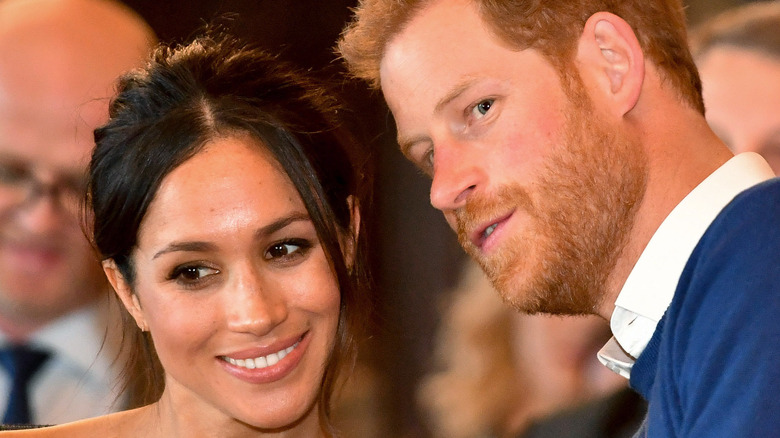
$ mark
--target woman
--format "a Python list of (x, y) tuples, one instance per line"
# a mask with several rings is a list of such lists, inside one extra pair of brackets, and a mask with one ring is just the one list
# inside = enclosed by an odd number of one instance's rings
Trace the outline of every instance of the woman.
[[(330, 97), (273, 58), (228, 39), (202, 38), (183, 48), (159, 48), (145, 70), (125, 75), (110, 109), (110, 121), (95, 132), (96, 147), (90, 166), (88, 200), (94, 213), (91, 230), (107, 276), (127, 310), (141, 347), (127, 369), (143, 369), (152, 390), (139, 398), (145, 406), (129, 411), (65, 425), (13, 433), (46, 436), (123, 436), (140, 437), (211, 436), (270, 436), (301, 437), (332, 436), (328, 419), (331, 396), (339, 369), (350, 355), (365, 278), (360, 209), (366, 200), (358, 190), (370, 185), (356, 173), (349, 135), (336, 122), (337, 111)], [(155, 359), (161, 364), (162, 376), (155, 375)]]

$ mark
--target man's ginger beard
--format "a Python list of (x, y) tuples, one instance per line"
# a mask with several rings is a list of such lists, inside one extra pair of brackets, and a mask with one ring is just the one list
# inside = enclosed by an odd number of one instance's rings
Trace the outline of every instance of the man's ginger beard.
[[(548, 162), (540, 171), (538, 182), (529, 188), (513, 184), (482, 198), (471, 197), (465, 208), (456, 212), (458, 237), (462, 246), (481, 266), (506, 303), (520, 311), (528, 313), (573, 314), (594, 314), (604, 298), (606, 283), (625, 245), (646, 186), (646, 158), (639, 145), (610, 131), (594, 117), (589, 99), (580, 90), (572, 93), (563, 135), (564, 144), (552, 145)], [(514, 221), (524, 227), (522, 234), (505, 238), (495, 253), (487, 256), (471, 243), (467, 233), (478, 225), (515, 209)]]

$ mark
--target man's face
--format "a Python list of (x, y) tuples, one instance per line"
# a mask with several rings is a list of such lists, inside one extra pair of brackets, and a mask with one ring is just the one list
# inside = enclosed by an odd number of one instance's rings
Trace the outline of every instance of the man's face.
[(750, 151), (759, 153), (769, 162), (776, 174), (780, 174), (780, 60), (752, 51), (728, 47), (718, 47), (711, 50), (697, 63), (703, 83), (703, 95), (707, 111), (707, 121), (722, 140), (736, 153)]
[(467, 252), (478, 261), (507, 302), (526, 312), (591, 313), (600, 303), (605, 282), (623, 246), (645, 187), (644, 157), (638, 146), (601, 123), (574, 73), (565, 88), (558, 73), (544, 57), (534, 50), (513, 51), (491, 34), (469, 2), (437, 2), (420, 12), (389, 44), (380, 67), (382, 91), (395, 118), (403, 153), (432, 177), (431, 203), (442, 211)]
[(0, 321), (7, 324), (10, 319), (29, 323), (48, 321), (92, 299), (104, 283), (100, 266), (82, 231), (77, 212), (79, 189), (83, 188), (86, 166), (92, 147), (91, 130), (106, 113), (105, 100), (89, 102), (84, 95), (57, 88), (35, 87), (19, 71), (12, 68), (0, 68), (0, 166), (2, 173), (0, 184)]

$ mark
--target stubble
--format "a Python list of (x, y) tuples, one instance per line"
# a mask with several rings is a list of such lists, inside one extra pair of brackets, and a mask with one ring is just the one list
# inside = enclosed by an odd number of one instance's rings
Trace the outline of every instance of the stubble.
[[(481, 266), (506, 303), (523, 312), (574, 315), (595, 313), (606, 295), (605, 285), (627, 241), (646, 187), (646, 159), (639, 145), (612, 132), (589, 111), (589, 102), (572, 98), (561, 144), (552, 146), (548, 161), (534, 186), (507, 186), (487, 197), (470, 199), (466, 207), (457, 213), (458, 235), (461, 245)], [(499, 247), (488, 256), (471, 243), (466, 232), (486, 217), (514, 210), (523, 222), (522, 232), (504, 239)]]

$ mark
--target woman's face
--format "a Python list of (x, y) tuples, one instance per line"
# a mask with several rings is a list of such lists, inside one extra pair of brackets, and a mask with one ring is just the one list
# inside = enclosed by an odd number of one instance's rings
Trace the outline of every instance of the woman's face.
[(149, 330), (166, 375), (166, 388), (161, 403), (171, 402), (178, 414), (213, 423), (232, 418), (259, 428), (284, 428), (302, 419), (302, 424), (317, 423), (316, 400), (337, 329), (340, 304), (340, 290), (300, 196), (282, 169), (258, 142), (242, 136), (214, 139), (204, 149), (165, 177), (140, 226), (137, 247), (132, 254), (137, 276), (131, 292), (108, 262), (106, 272), (141, 328)]

